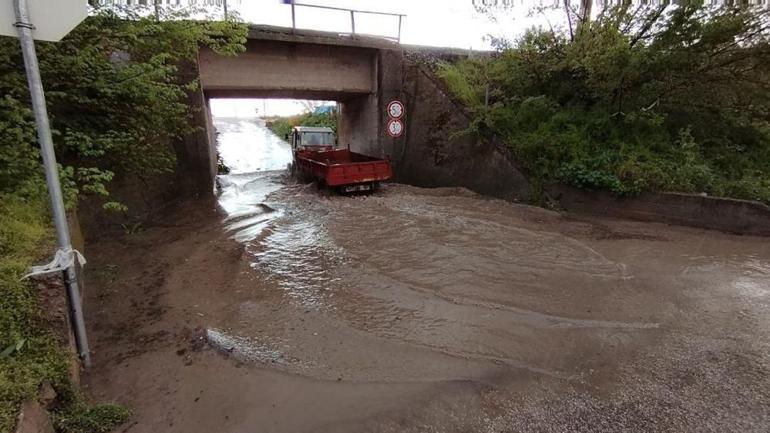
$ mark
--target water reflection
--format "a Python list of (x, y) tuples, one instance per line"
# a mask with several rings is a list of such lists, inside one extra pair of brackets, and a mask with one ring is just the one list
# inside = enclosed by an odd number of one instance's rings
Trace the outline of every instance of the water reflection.
[(285, 168), (292, 158), (290, 146), (266, 128), (262, 120), (217, 118), (214, 122), (218, 132), (218, 150), (223, 161), (231, 170), (231, 174), (218, 176), (220, 206), (226, 212), (225, 229), (236, 240), (245, 244), (253, 260), (252, 268), (262, 273), (266, 281), (285, 293), (286, 297), (302, 307), (319, 309), (323, 307), (323, 300), (335, 279), (330, 274), (333, 262), (340, 262), (340, 256), (313, 208), (304, 208), (285, 201), (274, 204), (270, 199), (271, 194), (286, 186)]
[(285, 169), (292, 159), (290, 145), (278, 137), (267, 128), (263, 120), (259, 119), (215, 118), (214, 124), (218, 133), (217, 144), (218, 151), (222, 159), (230, 169), (231, 174), (251, 173), (261, 171), (271, 171)]
[[(229, 294), (227, 312), (210, 324), (209, 342), (234, 356), (317, 378), (377, 381), (453, 380), (473, 377), (479, 365), (523, 369), (548, 376), (571, 379), (585, 373), (589, 361), (603, 367), (605, 359), (633, 358), (638, 347), (650, 347), (674, 329), (707, 328), (702, 320), (718, 323), (716, 314), (736, 316), (723, 305), (739, 306), (750, 314), (767, 309), (770, 254), (764, 242), (652, 225), (605, 222), (617, 238), (596, 237), (597, 224), (571, 220), (543, 209), (490, 200), (460, 189), (423, 189), (391, 184), (371, 196), (343, 197), (319, 193), (314, 187), (289, 182), (282, 168), (292, 155), (289, 148), (259, 123), (218, 119), (220, 152), (234, 173), (219, 177), (220, 203), (226, 213), (225, 230), (245, 246), (251, 265), (243, 295)], [(769, 326), (764, 314), (751, 322), (763, 332)]]
[(219, 154), (223, 162), (230, 170), (230, 174), (218, 176), (219, 204), (228, 216), (226, 228), (238, 242), (246, 242), (256, 238), (264, 231), (270, 221), (280, 217), (283, 213), (266, 203), (267, 196), (281, 187), (281, 172), (292, 159), (290, 146), (272, 133), (260, 119), (246, 119), (214, 118), (214, 124), (218, 131), (217, 141)]

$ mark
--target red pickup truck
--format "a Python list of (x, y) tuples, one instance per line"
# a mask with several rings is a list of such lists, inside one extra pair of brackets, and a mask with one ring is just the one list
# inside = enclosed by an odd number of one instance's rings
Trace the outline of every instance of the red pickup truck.
[(348, 149), (335, 149), (334, 136), (333, 131), (329, 128), (307, 127), (298, 126), (294, 128), (291, 139), (292, 147), (294, 151), (294, 161), (293, 168), (313, 178), (320, 185), (326, 185), (334, 188), (343, 193), (362, 191), (373, 191), (380, 182), (389, 180), (392, 176), (392, 169), (389, 160), (375, 158), (353, 152)]

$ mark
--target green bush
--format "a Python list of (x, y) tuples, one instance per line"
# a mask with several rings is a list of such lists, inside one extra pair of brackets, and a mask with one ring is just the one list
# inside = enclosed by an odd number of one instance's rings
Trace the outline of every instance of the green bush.
[(336, 134), (337, 128), (337, 118), (335, 114), (329, 113), (305, 113), (300, 115), (285, 117), (277, 117), (267, 122), (267, 126), (274, 134), (283, 139), (290, 134), (294, 126), (305, 126), (330, 127)]
[[(68, 206), (73, 207), (81, 194), (108, 196), (110, 181), (124, 174), (148, 176), (175, 170), (174, 140), (193, 132), (192, 113), (186, 95), (199, 84), (181, 77), (178, 68), (196, 60), (198, 45), (206, 45), (223, 54), (234, 54), (243, 51), (247, 27), (233, 22), (200, 22), (181, 19), (158, 22), (151, 18), (128, 14), (125, 18), (106, 10), (87, 19), (59, 43), (38, 42), (37, 48), (57, 158), (61, 165), (61, 174)], [(0, 131), (0, 192), (34, 192), (42, 187), (42, 173), (35, 135), (35, 128), (18, 40), (0, 36)]]
[[(453, 64), (440, 64), (439, 72), (452, 92), (476, 114), (469, 132), (506, 143), (536, 185), (559, 181), (582, 188), (607, 190), (622, 196), (648, 191), (705, 192), (714, 195), (759, 200), (770, 203), (770, 61), (770, 33), (765, 25), (770, 13), (760, 9), (732, 8), (712, 10), (699, 3), (688, 3), (676, 8), (627, 9), (623, 6), (603, 11), (595, 21), (585, 23), (571, 33), (532, 29), (514, 43), (505, 46), (490, 59), (469, 59)], [(483, 100), (488, 90), (489, 105)]]

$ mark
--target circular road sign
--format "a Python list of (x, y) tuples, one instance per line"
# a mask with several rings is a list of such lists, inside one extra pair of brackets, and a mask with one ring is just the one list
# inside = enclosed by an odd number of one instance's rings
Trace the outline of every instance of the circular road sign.
[(400, 119), (404, 114), (405, 109), (403, 103), (397, 100), (393, 100), (388, 104), (387, 109), (388, 114), (391, 118), (396, 119)]
[(404, 125), (402, 121), (397, 119), (390, 119), (387, 125), (387, 130), (388, 134), (392, 137), (398, 137), (402, 135), (404, 130)]

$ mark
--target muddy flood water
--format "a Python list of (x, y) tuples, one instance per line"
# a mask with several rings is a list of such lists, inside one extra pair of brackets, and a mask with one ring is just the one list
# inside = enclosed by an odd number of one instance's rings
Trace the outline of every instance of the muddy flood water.
[(92, 396), (128, 404), (136, 415), (121, 431), (142, 432), (647, 432), (766, 432), (770, 426), (770, 240), (688, 228), (570, 215), (486, 198), (460, 188), (426, 189), (390, 183), (374, 194), (343, 197), (291, 179), (285, 169), (291, 158), (289, 146), (253, 119), (215, 119), (221, 156), (232, 172), (219, 177), (217, 203), (183, 205), (174, 224), (149, 225), (145, 231), (95, 241), (91, 247), (94, 268), (87, 305), (97, 365), (84, 379)]

